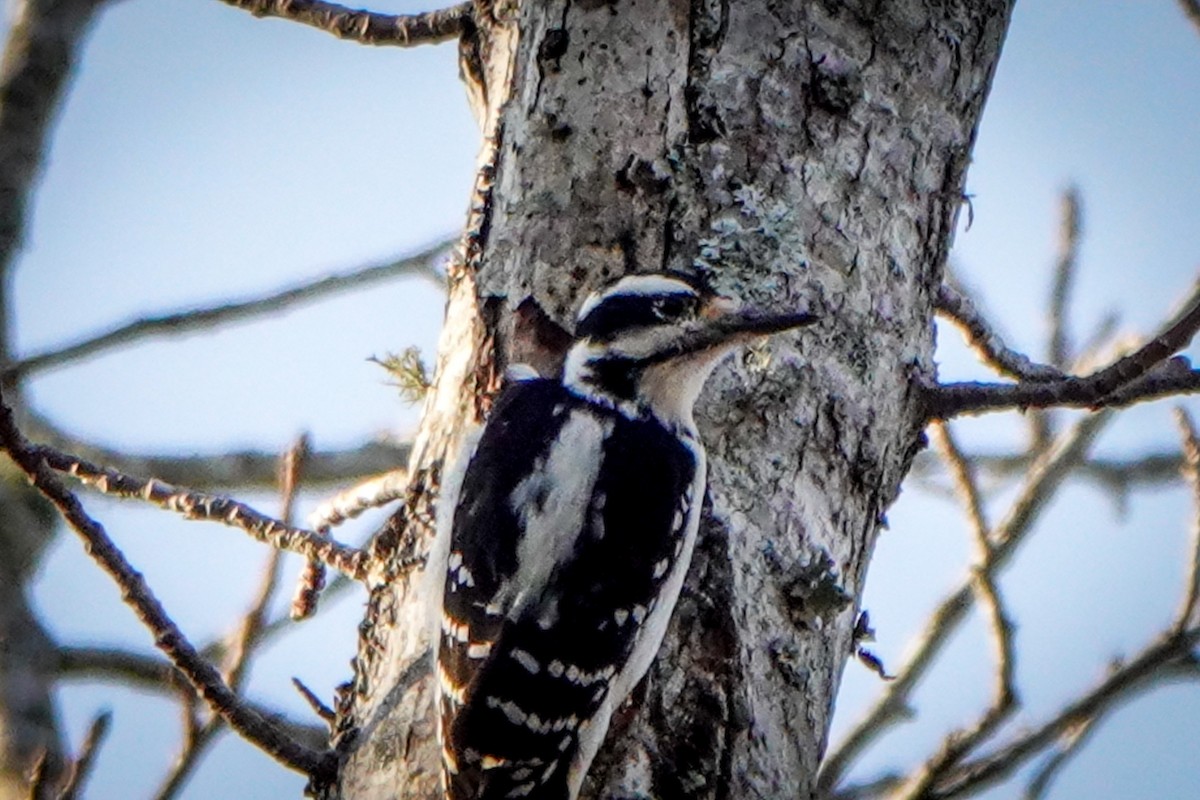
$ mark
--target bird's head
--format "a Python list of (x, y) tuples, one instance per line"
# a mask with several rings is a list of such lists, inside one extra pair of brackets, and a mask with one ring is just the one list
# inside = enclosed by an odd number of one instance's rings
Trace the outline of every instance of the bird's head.
[(762, 336), (810, 324), (817, 318), (808, 312), (769, 314), (743, 308), (735, 300), (716, 294), (696, 278), (678, 273), (628, 275), (589, 297), (578, 312), (575, 341), (567, 355), (563, 384), (578, 394), (627, 412), (650, 413), (668, 425), (692, 428), (692, 407), (714, 365), (739, 346)]

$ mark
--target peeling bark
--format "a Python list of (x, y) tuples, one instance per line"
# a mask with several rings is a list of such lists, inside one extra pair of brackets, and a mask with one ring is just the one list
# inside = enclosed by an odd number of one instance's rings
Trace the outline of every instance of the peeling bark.
[[(698, 417), (710, 457), (709, 497), (698, 550), (670, 632), (648, 681), (620, 716), (584, 790), (587, 797), (737, 798), (811, 797), (877, 529), (923, 439), (916, 380), (934, 378), (932, 307), (962, 196), (966, 166), (1011, 10), (1011, 0), (919, 2), (550, 0), (494, 6), (470, 34), (468, 73), (487, 142), (462, 257), (454, 273), (437, 375), (410, 467), (416, 478), (408, 506), (377, 544), (395, 565), (427, 547), (440, 467), (465, 426), (482, 416), (499, 370), (515, 359), (555, 372), (582, 295), (627, 271), (703, 269), (719, 289), (765, 309), (813, 308), (821, 323), (740, 355), (711, 380)], [(420, 660), (425, 648), (418, 580), (380, 574), (364, 624), (356, 676), (341, 708), (339, 747), (344, 757), (338, 785), (322, 788), (329, 798), (429, 797), (436, 784), (432, 714)]]

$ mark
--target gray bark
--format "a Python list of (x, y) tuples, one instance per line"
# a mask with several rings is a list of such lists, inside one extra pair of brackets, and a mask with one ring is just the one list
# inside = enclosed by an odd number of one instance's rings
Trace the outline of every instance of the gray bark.
[(697, 553), (670, 632), (645, 687), (618, 720), (584, 790), (587, 797), (811, 797), (877, 529), (923, 439), (919, 383), (934, 379), (932, 305), (961, 203), (966, 166), (1010, 14), (1012, 0), (852, 2), (550, 0), (497, 6), (464, 48), (486, 144), (461, 264), (454, 271), (438, 371), (411, 464), (413, 481), (408, 507), (377, 543), (396, 568), (376, 577), (353, 680), (342, 700), (338, 744), (344, 758), (337, 783), (324, 794), (356, 799), (429, 796), (437, 782), (418, 579), (399, 569), (427, 546), (439, 471), (465, 425), (481, 417), (504, 364), (524, 360), (548, 375), (558, 367), (581, 296), (623, 272), (702, 268), (724, 292), (769, 310), (808, 307), (822, 314), (821, 324), (731, 360), (711, 381), (698, 416), (711, 459), (709, 497)]

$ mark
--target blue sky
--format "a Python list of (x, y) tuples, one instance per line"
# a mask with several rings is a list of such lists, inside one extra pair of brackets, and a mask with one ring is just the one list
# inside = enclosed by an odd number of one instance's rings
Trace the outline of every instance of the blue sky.
[[(58, 127), (35, 207), (31, 236), (13, 283), (17, 350), (37, 351), (135, 315), (252, 293), (410, 250), (458, 229), (463, 221), (478, 137), (458, 84), (453, 45), (407, 51), (355, 46), (293, 24), (255, 18), (212, 0), (123, 0), (103, 14)], [(976, 221), (959, 233), (952, 258), (1014, 344), (1040, 355), (1061, 188), (1073, 182), (1082, 190), (1086, 227), (1073, 323), (1080, 339), (1112, 310), (1131, 333), (1150, 329), (1192, 283), (1200, 257), (1200, 37), (1170, 0), (1027, 0), (1018, 6), (968, 179)], [(426, 283), (407, 279), (263, 322), (136, 347), (40, 376), (31, 384), (34, 402), (66, 428), (93, 439), (144, 449), (210, 452), (234, 445), (281, 449), (302, 429), (320, 446), (348, 444), (376, 433), (409, 431), (416, 420), (366, 357), (413, 345), (432, 354), (443, 301)], [(1125, 517), (1091, 487), (1071, 486), (1002, 585), (1020, 623), (1019, 660), (1032, 720), (1098, 677), (1111, 656), (1138, 648), (1171, 613), (1180, 581), (1189, 509), (1182, 490), (1136, 494)], [(199, 640), (222, 632), (252, 594), (262, 549), (227, 530), (90, 497), (87, 506), (105, 522), (187, 631)], [(1190, 754), (1200, 716), (1200, 688), (1167, 687), (1114, 715), (1056, 785), (1052, 798), (1192, 797), (1200, 766)], [(968, 538), (953, 506), (908, 488), (880, 542), (866, 596), (885, 661), (898, 664), (923, 615), (963, 574)], [(102, 752), (91, 797), (145, 797), (169, 761), (179, 736), (172, 704), (109, 687), (72, 686), (62, 693), (64, 716), (73, 742), (97, 707), (114, 708), (115, 730)], [(61, 537), (43, 569), (35, 600), (62, 640), (149, 646), (148, 638), (72, 538)], [(301, 716), (306, 711), (287, 681), (296, 674), (325, 696), (348, 675), (362, 597), (354, 595), (267, 652), (253, 673), (253, 691)], [(862, 772), (923, 756), (942, 731), (985, 702), (987, 645), (978, 630), (967, 630), (917, 698), (927, 721), (906, 726), (869, 759)], [(194, 779), (186, 798), (298, 796), (302, 781), (228, 739)], [(1165, 402), (1130, 412), (1100, 443), (1105, 452), (1131, 454), (1171, 446), (1175, 438)], [(879, 687), (874, 677), (852, 663), (847, 672), (833, 739)], [(956, 428), (966, 443), (1019, 443), (1020, 421), (998, 417), (964, 422)], [(952, 330), (943, 330), (939, 355), (945, 377), (982, 376)], [(380, 1), (376, 11), (414, 10), (410, 3)], [(272, 497), (248, 498), (271, 509)]]

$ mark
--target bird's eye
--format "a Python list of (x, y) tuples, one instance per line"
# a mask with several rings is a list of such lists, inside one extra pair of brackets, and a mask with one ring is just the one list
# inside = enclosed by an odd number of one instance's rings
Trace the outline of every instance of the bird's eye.
[(665, 321), (675, 321), (695, 314), (696, 301), (694, 297), (676, 295), (660, 298), (655, 301), (653, 307), (656, 316)]

